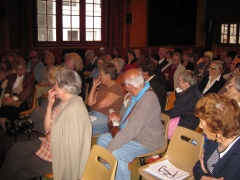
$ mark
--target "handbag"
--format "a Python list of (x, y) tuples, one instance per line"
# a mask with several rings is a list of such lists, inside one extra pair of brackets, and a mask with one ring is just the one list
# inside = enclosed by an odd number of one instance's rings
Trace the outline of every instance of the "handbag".
[(125, 121), (120, 122), (122, 123), (117, 126), (113, 124), (113, 120), (109, 119), (108, 120), (108, 128), (110, 133), (111, 133), (113, 139), (120, 130), (120, 126), (124, 124), (127, 120), (129, 116), (135, 107), (137, 103), (137, 101), (134, 106), (131, 110), (127, 116), (124, 120)]
[(19, 133), (24, 133), (31, 132), (34, 126), (33, 127), (33, 122), (28, 118), (24, 118), (26, 119), (16, 120), (12, 122), (5, 121), (5, 123), (6, 131), (9, 136), (18, 134)]

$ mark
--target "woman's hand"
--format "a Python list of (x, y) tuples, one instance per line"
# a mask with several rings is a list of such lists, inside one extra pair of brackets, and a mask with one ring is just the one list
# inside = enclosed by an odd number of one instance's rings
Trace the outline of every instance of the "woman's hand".
[(13, 98), (13, 97), (8, 96), (6, 97), (5, 98), (5, 102), (6, 104), (10, 104), (14, 101)]
[(202, 156), (201, 154), (199, 161), (200, 159), (200, 164), (202, 169), (204, 173), (207, 173), (207, 170), (205, 169), (204, 162), (204, 150), (202, 154)]
[(46, 139), (50, 144), (51, 142), (51, 132), (49, 132), (45, 134)]
[(99, 77), (95, 79), (93, 79), (93, 86), (97, 86), (96, 87), (100, 85), (101, 83), (100, 77)]
[(54, 87), (52, 88), (48, 91), (48, 105), (49, 107), (53, 107), (53, 105), (55, 101), (57, 92), (56, 92)]

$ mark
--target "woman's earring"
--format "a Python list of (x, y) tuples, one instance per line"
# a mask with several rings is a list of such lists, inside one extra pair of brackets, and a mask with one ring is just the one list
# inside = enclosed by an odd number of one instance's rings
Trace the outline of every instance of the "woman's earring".
[(215, 143), (217, 143), (217, 139), (218, 137), (216, 133), (216, 136)]

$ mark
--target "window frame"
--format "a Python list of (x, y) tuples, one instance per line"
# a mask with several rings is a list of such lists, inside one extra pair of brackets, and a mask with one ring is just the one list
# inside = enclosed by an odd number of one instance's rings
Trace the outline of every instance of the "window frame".
[[(240, 45), (240, 23), (221, 23), (220, 26), (220, 45), (223, 46), (236, 46)], [(230, 43), (230, 37), (232, 36), (230, 32), (230, 29), (231, 25), (237, 25), (236, 30), (236, 43)], [(226, 36), (227, 36), (227, 41), (226, 43), (222, 43), (222, 35), (225, 35), (223, 34), (222, 33), (222, 25), (227, 25), (228, 28)]]
[(56, 0), (56, 25), (57, 29), (56, 36), (56, 41), (38, 41), (38, 30), (37, 11), (37, 0), (35, 0), (34, 3), (34, 14), (35, 24), (33, 24), (34, 34), (35, 45), (38, 46), (47, 46), (51, 45), (58, 46), (73, 46), (78, 45), (76, 46), (96, 45), (106, 45), (105, 32), (106, 21), (105, 16), (105, 8), (106, 10), (105, 4), (105, 0), (101, 0), (101, 41), (86, 41), (86, 28), (85, 24), (86, 20), (85, 11), (86, 4), (85, 1), (79, 0), (80, 2), (80, 28), (81, 32), (80, 33), (80, 41), (63, 41), (63, 28), (59, 28), (57, 27), (62, 27), (62, 3), (64, 2)]

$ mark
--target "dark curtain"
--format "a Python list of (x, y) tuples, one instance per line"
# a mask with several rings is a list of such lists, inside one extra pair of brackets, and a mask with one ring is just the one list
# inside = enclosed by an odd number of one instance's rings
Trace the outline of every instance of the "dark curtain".
[(106, 14), (107, 18), (106, 29), (106, 36), (107, 46), (110, 47), (123, 47), (124, 36), (124, 32), (125, 14), (125, 0), (106, 0)]
[(9, 9), (9, 20), (10, 48), (13, 49), (28, 49), (33, 47), (33, 27), (35, 27), (35, 24), (33, 23), (35, 7), (33, 5), (34, 1), (32, 0), (10, 0), (8, 5)]

